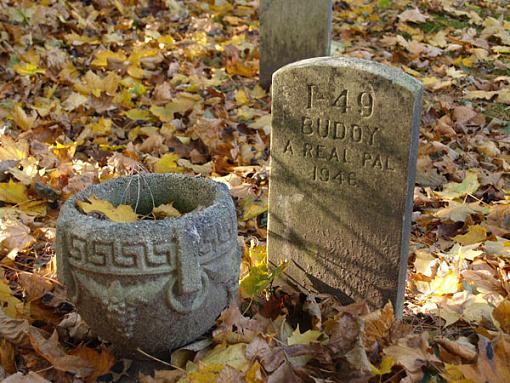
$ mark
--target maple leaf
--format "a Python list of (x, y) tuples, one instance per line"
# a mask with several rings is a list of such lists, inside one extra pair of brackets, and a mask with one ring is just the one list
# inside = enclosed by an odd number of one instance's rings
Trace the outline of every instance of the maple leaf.
[(266, 248), (265, 246), (256, 246), (252, 241), (248, 254), (250, 265), (248, 274), (241, 278), (240, 285), (240, 293), (243, 298), (253, 298), (260, 294), (269, 287), (274, 280), (285, 268), (287, 264), (285, 262), (280, 264), (272, 271), (269, 270), (269, 265)]
[(0, 136), (0, 161), (16, 160), (22, 160), (28, 157), (28, 151), (29, 149), (27, 140), (23, 140), (14, 141), (12, 137), (6, 135)]
[(16, 64), (12, 67), (15, 72), (21, 75), (32, 76), (38, 74), (43, 74), (45, 73), (45, 69), (40, 68), (36, 65), (31, 63), (19, 63), (17, 64)]
[(471, 245), (477, 243), (483, 242), (487, 237), (487, 230), (479, 225), (473, 225), (468, 228), (468, 232), (462, 235), (458, 235), (453, 238), (455, 241), (463, 245)]
[(507, 337), (500, 335), (494, 340), (490, 341), (486, 338), (480, 335), (478, 345), (479, 354), (476, 364), (465, 364), (457, 366), (458, 370), (463, 374), (465, 378), (469, 379), (474, 382), (480, 382), (503, 383), (510, 381), (510, 342)]
[(448, 202), (448, 207), (443, 208), (436, 211), (434, 215), (440, 218), (444, 219), (448, 219), (452, 221), (459, 222), (465, 222), (468, 217), (472, 215), (481, 213), (484, 214), (490, 210), (481, 206), (479, 202), (467, 203), (460, 203), (453, 200)]
[[(13, 296), (13, 293), (9, 286), (4, 279), (0, 279), (0, 319), (2, 322), (17, 323), (19, 322), (11, 322), (6, 318), (2, 318), (3, 313), (14, 319), (17, 315), (17, 306), (22, 303), (19, 299)], [(17, 333), (14, 338), (18, 339), (20, 335)], [(4, 327), (1, 328), (5, 329)]]
[(68, 355), (58, 341), (58, 336), (56, 331), (47, 339), (43, 336), (42, 331), (32, 326), (29, 330), (30, 341), (36, 352), (50, 362), (53, 366), (55, 368), (59, 370), (73, 373), (78, 377), (85, 378), (91, 375), (94, 371), (94, 367), (92, 363), (78, 356), (72, 355)]
[(72, 351), (70, 355), (76, 356), (85, 361), (93, 368), (93, 372), (87, 377), (86, 382), (89, 383), (95, 383), (98, 377), (107, 373), (113, 365), (115, 361), (114, 355), (102, 344), (100, 351), (81, 345)]
[(434, 192), (439, 196), (446, 199), (454, 199), (462, 197), (466, 195), (473, 194), (479, 188), (478, 176), (477, 172), (472, 170), (468, 170), (464, 179), (461, 183), (452, 182), (445, 185), (442, 192)]
[(154, 165), (154, 171), (157, 173), (180, 173), (184, 172), (184, 168), (180, 167), (177, 163), (179, 156), (173, 153), (167, 153), (162, 156)]
[(157, 218), (165, 218), (180, 217), (182, 214), (174, 206), (173, 208), (173, 203), (169, 203), (167, 204), (163, 204), (156, 207), (152, 210), (152, 214)]
[(116, 207), (113, 206), (112, 203), (106, 200), (99, 199), (94, 196), (87, 197), (88, 202), (86, 201), (77, 200), (76, 202), (79, 208), (86, 214), (94, 213), (98, 213), (102, 214), (112, 221), (115, 222), (135, 222), (138, 218), (137, 214), (133, 210), (133, 208), (129, 205), (125, 205), (121, 204)]
[(16, 183), (11, 180), (6, 183), (0, 183), (0, 201), (15, 204), (20, 204), (25, 202), (29, 199), (27, 190), (26, 186), (20, 183)]
[(12, 118), (18, 127), (23, 130), (29, 130), (33, 128), (35, 123), (37, 119), (37, 115), (34, 111), (29, 117), (20, 105), (15, 105), (12, 112)]

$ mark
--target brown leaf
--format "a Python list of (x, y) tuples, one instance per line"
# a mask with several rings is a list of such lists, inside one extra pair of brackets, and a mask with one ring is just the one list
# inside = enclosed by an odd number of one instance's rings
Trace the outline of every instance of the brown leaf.
[(474, 382), (507, 383), (510, 381), (510, 342), (507, 337), (500, 335), (492, 342), (483, 336), (479, 336), (478, 348), (479, 354), (476, 364), (471, 364), (459, 365), (458, 368), (466, 378)]
[(510, 301), (507, 299), (503, 299), (493, 311), (492, 315), (495, 320), (497, 320), (501, 329), (508, 334), (510, 334)]
[(463, 359), (468, 362), (473, 362), (476, 360), (477, 354), (475, 347), (473, 345), (469, 345), (463, 344), (459, 342), (450, 340), (448, 338), (441, 336), (435, 341), (439, 344), (445, 348), (449, 352), (455, 355), (459, 356)]
[(50, 338), (46, 339), (41, 333), (39, 329), (32, 327), (29, 331), (30, 341), (35, 351), (53, 365), (53, 367), (59, 370), (72, 373), (79, 377), (85, 378), (94, 373), (94, 365), (90, 362), (81, 358), (82, 357), (67, 354), (59, 342), (57, 333), (55, 331)]
[(371, 349), (375, 342), (387, 337), (395, 319), (394, 318), (393, 308), (391, 303), (387, 303), (383, 308), (368, 314), (362, 317), (365, 323), (365, 330), (363, 336), (363, 343), (367, 349)]
[(93, 373), (87, 377), (86, 382), (89, 383), (94, 383), (98, 377), (107, 373), (113, 365), (115, 361), (114, 355), (103, 345), (99, 352), (95, 350), (85, 346), (80, 346), (76, 349), (72, 351), (71, 355), (76, 356), (89, 363), (94, 369)]
[(54, 286), (48, 279), (40, 275), (35, 272), (31, 273), (21, 273), (19, 276), (19, 282), (23, 289), (29, 302), (40, 298), (48, 292), (52, 290)]
[(270, 322), (267, 318), (260, 317), (257, 319), (251, 319), (242, 315), (237, 305), (231, 305), (221, 313), (220, 317), (217, 320), (217, 327), (213, 332), (213, 338), (217, 343), (226, 342), (232, 344), (243, 342), (248, 343), (252, 341), (256, 336), (264, 331)]
[(30, 326), (27, 320), (15, 319), (7, 316), (1, 308), (0, 311), (0, 338), (4, 338), (10, 342), (14, 344), (23, 347), (29, 346), (30, 342), (28, 335), (29, 330)]
[(4, 369), (7, 374), (14, 374), (16, 371), (16, 351), (14, 345), (5, 339), (0, 339), (0, 366)]

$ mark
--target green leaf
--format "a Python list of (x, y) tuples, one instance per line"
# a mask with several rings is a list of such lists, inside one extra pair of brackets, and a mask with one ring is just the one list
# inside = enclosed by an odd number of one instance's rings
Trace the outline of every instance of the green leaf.
[(472, 170), (468, 170), (464, 179), (461, 183), (452, 182), (445, 185), (442, 192), (436, 192), (437, 195), (445, 199), (451, 200), (463, 197), (467, 195), (470, 195), (476, 192), (480, 185), (478, 181), (478, 175), (476, 171)]

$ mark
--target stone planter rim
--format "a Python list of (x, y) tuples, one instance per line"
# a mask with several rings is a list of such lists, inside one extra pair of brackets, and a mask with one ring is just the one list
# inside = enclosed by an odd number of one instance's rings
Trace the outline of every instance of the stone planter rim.
[(140, 228), (153, 229), (160, 225), (166, 226), (169, 224), (176, 223), (184, 219), (188, 220), (200, 217), (207, 216), (217, 209), (217, 205), (227, 201), (230, 197), (228, 188), (225, 184), (205, 178), (201, 176), (193, 176), (175, 173), (148, 173), (141, 176), (166, 179), (171, 177), (177, 182), (184, 179), (193, 179), (193, 182), (201, 182), (212, 187), (214, 191), (214, 196), (211, 203), (199, 210), (193, 210), (183, 214), (179, 217), (172, 217), (161, 219), (155, 219), (139, 220), (132, 222), (117, 222), (106, 219), (102, 219), (83, 213), (76, 205), (76, 200), (82, 200), (93, 195), (95, 190), (99, 188), (103, 188), (123, 182), (128, 179), (134, 179), (139, 175), (133, 175), (117, 177), (97, 184), (91, 185), (76, 193), (66, 201), (62, 208), (66, 210), (66, 214), (72, 214), (73, 220), (85, 222), (93, 225), (99, 228), (103, 226), (124, 228), (131, 225), (136, 225)]

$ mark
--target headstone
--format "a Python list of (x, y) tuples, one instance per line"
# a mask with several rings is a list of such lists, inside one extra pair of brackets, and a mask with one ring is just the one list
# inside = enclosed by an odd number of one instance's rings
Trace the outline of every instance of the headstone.
[(274, 72), (285, 65), (303, 59), (330, 55), (331, 42), (332, 0), (260, 0), (260, 39), (261, 43), (260, 60), (260, 84), (268, 89), (271, 83), (271, 77)]
[(373, 307), (380, 307), (391, 299), (398, 314), (402, 311), (407, 267), (408, 247), (420, 117), (423, 91), (420, 83), (402, 71), (373, 62), (351, 58), (314, 58), (290, 64), (276, 72), (273, 77), (272, 108), (271, 166), (269, 201), (268, 250), (270, 259), (275, 262), (290, 260), (285, 276), (289, 282), (303, 285), (314, 290), (335, 294), (347, 303), (353, 300), (365, 300)]

